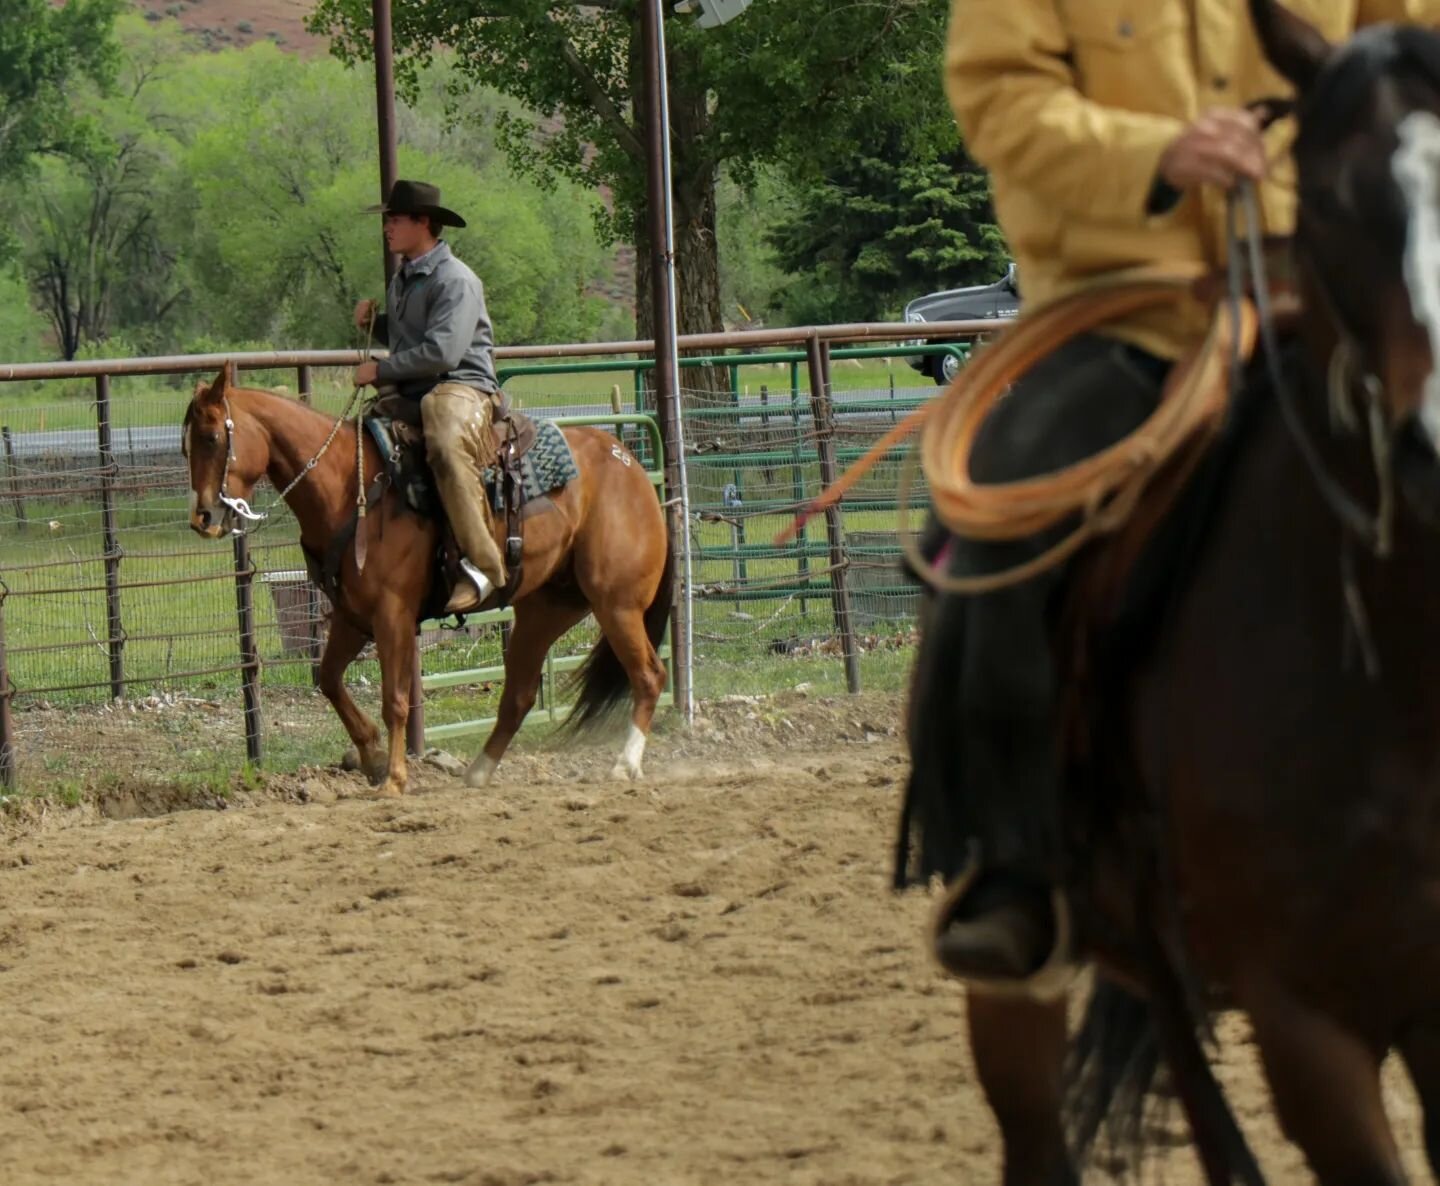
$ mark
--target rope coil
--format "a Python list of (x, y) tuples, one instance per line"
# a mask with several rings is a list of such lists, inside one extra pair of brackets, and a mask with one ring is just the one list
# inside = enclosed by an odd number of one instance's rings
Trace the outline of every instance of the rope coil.
[(1249, 358), (1255, 343), (1259, 320), (1250, 300), (1215, 302), (1209, 330), (1201, 347), (1173, 368), (1157, 408), (1140, 428), (1114, 445), (1061, 470), (1016, 482), (978, 483), (970, 476), (973, 450), (982, 425), (999, 400), (1037, 362), (1073, 338), (1137, 311), (1192, 301), (1205, 269), (1184, 270), (1141, 268), (1119, 272), (1023, 314), (972, 360), (939, 397), (898, 423), (824, 493), (806, 507), (776, 542), (793, 540), (809, 518), (835, 502), (891, 450), (922, 428), (920, 459), (936, 517), (953, 535), (998, 542), (1030, 538), (1077, 517), (1079, 524), (1042, 554), (1008, 570), (961, 578), (934, 571), (905, 527), (915, 470), (912, 459), (902, 480), (900, 533), (909, 563), (938, 591), (965, 594), (982, 593), (1020, 583), (1064, 561), (1092, 539), (1125, 524), (1150, 480), (1166, 462), (1219, 428), (1227, 403), (1226, 371), (1235, 357)]

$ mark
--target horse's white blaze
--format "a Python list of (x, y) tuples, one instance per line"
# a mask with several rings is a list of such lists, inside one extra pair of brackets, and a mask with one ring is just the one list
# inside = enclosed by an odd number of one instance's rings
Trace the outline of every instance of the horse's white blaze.
[(647, 740), (646, 734), (632, 722), (622, 753), (614, 771), (615, 775), (638, 779), (642, 772), (641, 764)]
[(472, 762), (467, 769), (464, 776), (464, 783), (467, 787), (478, 788), (487, 786), (499, 763), (482, 751)]
[(1392, 159), (1392, 171), (1407, 204), (1408, 220), (1404, 265), (1405, 280), (1415, 320), (1427, 330), (1432, 354), (1432, 368), (1427, 378), (1420, 413), (1421, 422), (1432, 443), (1440, 449), (1440, 118), (1428, 111), (1414, 111), (1403, 119), (1398, 126), (1399, 144)]

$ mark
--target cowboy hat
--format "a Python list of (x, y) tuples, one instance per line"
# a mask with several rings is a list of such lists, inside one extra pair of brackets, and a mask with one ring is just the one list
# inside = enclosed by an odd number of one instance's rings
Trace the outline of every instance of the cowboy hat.
[(408, 215), (429, 215), (438, 225), (464, 228), (467, 224), (461, 216), (440, 204), (440, 191), (438, 187), (427, 183), (408, 180), (397, 180), (392, 187), (388, 200), (381, 205), (366, 208), (365, 213), (390, 213)]

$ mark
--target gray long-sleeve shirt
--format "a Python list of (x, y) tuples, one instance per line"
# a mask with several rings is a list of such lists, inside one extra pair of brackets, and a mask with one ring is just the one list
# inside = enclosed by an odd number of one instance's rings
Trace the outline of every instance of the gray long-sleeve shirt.
[(395, 384), (401, 394), (418, 400), (441, 381), (456, 381), (490, 392), (499, 389), (493, 361), (493, 333), (484, 302), (483, 286), (473, 271), (453, 255), (448, 244), (442, 240), (433, 250), (397, 270), (387, 291), (387, 312), (376, 321), (376, 336), (386, 339), (391, 355), (378, 363), (379, 381)]

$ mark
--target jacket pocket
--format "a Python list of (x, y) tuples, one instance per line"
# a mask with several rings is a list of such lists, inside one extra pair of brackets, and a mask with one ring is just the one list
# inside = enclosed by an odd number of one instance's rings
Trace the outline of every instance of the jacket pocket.
[(1183, 0), (1060, 0), (1061, 11), (1070, 42), (1070, 51), (1079, 91), (1094, 102), (1136, 110), (1147, 110), (1155, 91), (1172, 92), (1178, 79), (1190, 71), (1189, 35), (1190, 19)]

